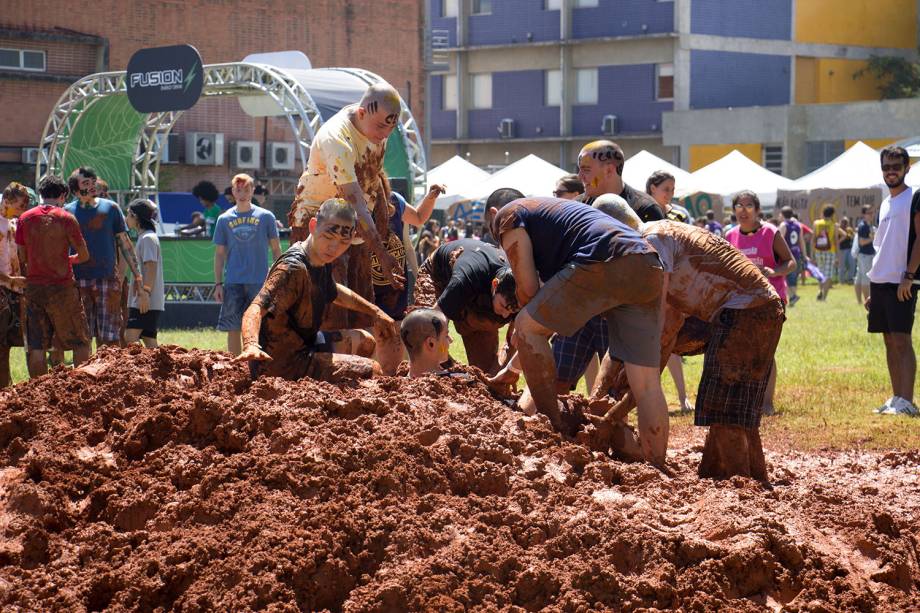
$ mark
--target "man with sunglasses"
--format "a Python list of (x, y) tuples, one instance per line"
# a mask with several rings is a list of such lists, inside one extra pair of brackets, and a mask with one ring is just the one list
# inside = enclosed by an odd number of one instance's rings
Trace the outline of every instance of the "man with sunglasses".
[[(273, 265), (263, 286), (242, 317), (243, 350), (237, 360), (249, 362), (253, 378), (261, 375), (276, 376), (294, 380), (308, 376), (315, 379), (332, 381), (343, 376), (368, 377), (381, 372), (379, 364), (368, 358), (375, 353), (376, 340), (399, 338), (394, 321), (379, 308), (333, 280), (333, 262), (347, 251), (355, 238), (356, 212), (344, 199), (328, 199), (309, 222), (310, 234), (305, 241), (294, 243)], [(374, 336), (362, 329), (320, 330), (329, 305), (334, 305), (367, 315), (374, 323)]]
[(920, 243), (916, 239), (920, 229), (920, 195), (904, 183), (910, 167), (910, 160), (905, 148), (890, 146), (883, 149), (880, 154), (883, 177), (889, 193), (880, 206), (878, 228), (873, 243), (876, 251), (871, 269), (868, 274), (870, 282), (870, 295), (865, 304), (868, 311), (868, 332), (883, 334), (893, 395), (874, 412), (887, 415), (918, 415), (918, 410), (912, 401), (916, 369), (916, 359), (911, 337), (918, 292), (920, 261)]

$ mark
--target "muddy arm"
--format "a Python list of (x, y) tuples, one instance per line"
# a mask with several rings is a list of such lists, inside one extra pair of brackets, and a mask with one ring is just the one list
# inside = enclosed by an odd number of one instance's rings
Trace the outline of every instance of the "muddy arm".
[(337, 292), (337, 296), (333, 304), (353, 311), (366, 314), (386, 322), (392, 323), (392, 319), (378, 307), (341, 284), (336, 284)]
[(535, 265), (533, 255), (533, 246), (530, 238), (525, 229), (521, 228), (516, 228), (502, 234), (501, 238), (502, 246), (508, 257), (517, 286), (517, 296), (519, 305), (523, 308), (536, 294), (539, 290), (539, 277)]

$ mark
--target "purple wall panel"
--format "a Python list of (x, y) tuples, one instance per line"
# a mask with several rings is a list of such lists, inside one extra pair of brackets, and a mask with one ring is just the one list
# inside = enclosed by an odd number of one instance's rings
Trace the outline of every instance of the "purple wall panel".
[(792, 20), (792, 0), (732, 0), (728, 3), (724, 0), (693, 0), (691, 7), (691, 29), (693, 33), (738, 37), (785, 40), (791, 40)]
[(449, 46), (454, 47), (458, 46), (457, 35), (457, 17), (446, 17), (442, 16), (443, 8), (441, 0), (429, 0), (430, 13), (431, 17), (431, 26), (432, 30), (440, 29), (449, 31)]
[(558, 40), (560, 36), (560, 12), (556, 10), (549, 11), (544, 10), (545, 0), (492, 0), (492, 14), (471, 15), (469, 19), (469, 45), (503, 44)]
[(572, 10), (572, 38), (592, 38), (674, 32), (674, 2), (660, 2), (656, 0), (599, 0), (598, 7), (576, 8)]
[(790, 81), (791, 59), (786, 56), (694, 50), (691, 54), (691, 79), (690, 106), (697, 109), (712, 108), (782, 105), (790, 104)]
[(598, 71), (598, 105), (578, 105), (573, 107), (572, 122), (572, 131), (574, 135), (597, 135), (601, 133), (603, 117), (609, 114), (617, 116), (619, 133), (648, 133), (661, 131), (661, 118), (662, 112), (673, 110), (673, 103), (669, 101), (658, 102), (655, 98), (655, 64), (643, 64), (639, 65), (611, 66), (600, 67)]
[(515, 138), (533, 138), (559, 135), (559, 108), (544, 106), (544, 70), (530, 70), (526, 71), (497, 72), (492, 75), (492, 109), (471, 109), (468, 113), (470, 138), (499, 138), (498, 125), (502, 118), (510, 118), (515, 120)]
[(443, 76), (432, 76), (430, 81), (431, 93), (431, 138), (436, 139), (452, 139), (456, 137), (456, 130), (457, 112), (452, 110), (443, 110)]

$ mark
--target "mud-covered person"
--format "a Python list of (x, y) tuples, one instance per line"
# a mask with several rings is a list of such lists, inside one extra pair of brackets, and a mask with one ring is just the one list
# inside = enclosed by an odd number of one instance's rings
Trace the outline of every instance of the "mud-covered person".
[[(501, 250), (478, 239), (461, 239), (441, 245), (420, 267), (415, 289), (415, 306), (437, 308), (453, 323), (463, 342), (469, 364), (479, 368), (488, 374), (495, 374), (500, 366), (499, 349), (499, 330), (512, 321), (518, 310), (515, 279), (508, 262)], [(518, 191), (509, 196), (514, 198)]]
[(10, 360), (11, 347), (23, 347), (23, 338), (21, 326), (21, 296), (25, 283), (25, 278), (21, 276), (21, 270), (15, 240), (16, 220), (28, 207), (30, 200), (28, 188), (17, 182), (12, 182), (3, 191), (0, 203), (0, 387), (8, 387), (11, 383)]
[[(683, 351), (678, 347), (686, 322), (695, 317), (696, 329), (704, 321), (710, 329), (690, 334), (693, 353), (699, 349), (696, 339), (705, 339), (704, 364), (695, 405), (695, 426), (709, 426), (699, 471), (702, 477), (750, 476), (764, 481), (768, 478), (759, 431), (763, 402), (774, 366), (774, 356), (785, 318), (783, 302), (774, 287), (754, 262), (723, 239), (702, 228), (668, 220), (642, 224), (631, 209), (610, 201), (597, 207), (630, 227), (637, 228), (658, 253), (665, 270), (666, 307), (663, 316), (660, 365), (663, 370), (670, 354)], [(618, 367), (609, 357), (604, 360), (594, 396), (607, 391)], [(618, 409), (630, 406), (631, 399), (628, 394), (623, 400), (623, 407), (615, 407), (607, 416), (614, 419)]]
[(64, 207), (77, 221), (89, 252), (89, 260), (75, 266), (73, 270), (91, 337), (95, 337), (98, 345), (119, 343), (121, 336), (122, 322), (122, 280), (118, 278), (117, 253), (124, 259), (134, 278), (134, 289), (139, 293), (144, 292), (139, 265), (129, 237), (123, 213), (115, 202), (96, 196), (96, 173), (90, 167), (79, 167), (70, 175), (68, 183), (71, 194), (76, 198)]
[(487, 212), (487, 220), (508, 257), (517, 285), (517, 296), (521, 309), (515, 320), (514, 339), (525, 377), (538, 411), (546, 415), (557, 429), (569, 430), (559, 408), (556, 390), (556, 370), (548, 338), (553, 334), (572, 335), (594, 316), (604, 315), (608, 323), (611, 354), (624, 362), (629, 383), (637, 397), (640, 436), (646, 460), (660, 466), (665, 464), (668, 433), (668, 415), (659, 375), (661, 308), (664, 274), (657, 253), (637, 231), (595, 209), (576, 202), (550, 198), (527, 198), (506, 202), (494, 199)]
[[(307, 168), (300, 178), (289, 215), (292, 241), (303, 240), (307, 237), (309, 221), (326, 200), (337, 197), (346, 200), (357, 213), (359, 240), (352, 245), (346, 256), (337, 260), (334, 267), (335, 279), (370, 302), (374, 301), (371, 267), (371, 252), (377, 256), (383, 276), (396, 288), (401, 288), (404, 282), (397, 260), (387, 250), (385, 245), (389, 221), (388, 204), (389, 190), (384, 171), (384, 161), (387, 140), (398, 122), (401, 111), (401, 100), (395, 89), (385, 82), (369, 86), (358, 104), (346, 106), (324, 123), (313, 139)], [(365, 328), (372, 324), (369, 316), (334, 307), (329, 309), (324, 325), (330, 328)]]
[(452, 339), (449, 334), (448, 320), (442, 312), (435, 309), (422, 308), (414, 310), (403, 319), (400, 326), (400, 336), (409, 356), (409, 378), (415, 378), (430, 374), (445, 373), (444, 364), (450, 360), (449, 349)]
[[(342, 376), (367, 377), (380, 373), (380, 366), (369, 357), (374, 354), (376, 339), (399, 339), (394, 321), (379, 308), (334, 280), (332, 263), (347, 251), (355, 237), (356, 215), (352, 206), (344, 200), (334, 198), (326, 201), (309, 221), (310, 234), (305, 241), (294, 243), (273, 265), (261, 290), (244, 314), (242, 323), (243, 349), (237, 360), (248, 361), (254, 378), (262, 375), (277, 376), (294, 380), (308, 376), (314, 379), (333, 381)], [(364, 314), (373, 321), (374, 335), (363, 329), (322, 330), (321, 326), (328, 308), (332, 304)]]
[(68, 194), (68, 186), (59, 177), (47, 176), (40, 181), (39, 193), (44, 203), (22, 214), (18, 221), (15, 236), (20, 264), (25, 273), (26, 325), (25, 329), (28, 352), (27, 365), (31, 377), (39, 377), (47, 372), (46, 351), (52, 349), (52, 339), (58, 349), (73, 350), (73, 364), (78, 365), (89, 358), (91, 339), (79, 292), (76, 285), (73, 266), (87, 261), (90, 255), (76, 218), (61, 208)]

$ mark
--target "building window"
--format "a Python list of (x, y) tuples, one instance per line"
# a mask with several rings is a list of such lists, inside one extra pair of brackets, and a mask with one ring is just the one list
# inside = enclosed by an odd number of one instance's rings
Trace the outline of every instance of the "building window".
[(485, 109), (492, 108), (492, 73), (471, 74), (471, 96), (473, 109)]
[(548, 11), (551, 10), (562, 10), (562, 0), (545, 0), (544, 9)]
[(779, 175), (782, 175), (783, 167), (783, 145), (765, 145), (763, 149), (763, 164), (765, 168)]
[(656, 99), (661, 100), (672, 100), (674, 96), (674, 67), (672, 63), (666, 64), (658, 64), (656, 67)]
[(11, 69), (18, 70), (42, 72), (46, 70), (46, 55), (44, 51), (13, 49), (5, 48), (0, 50), (0, 69)]
[(598, 72), (597, 68), (590, 68), (586, 69), (579, 69), (575, 71), (576, 91), (575, 103), (583, 105), (597, 104), (598, 100)]
[(544, 102), (545, 106), (554, 107), (562, 106), (562, 74), (561, 70), (545, 70), (545, 91)]
[(843, 153), (845, 149), (844, 141), (840, 140), (838, 141), (817, 141), (807, 142), (807, 171), (810, 172), (819, 168)]
[(450, 110), (455, 111), (458, 107), (458, 100), (459, 96), (458, 91), (458, 84), (456, 75), (451, 74), (442, 76), (442, 110)]
[(442, 17), (454, 17), (458, 16), (459, 12), (459, 0), (442, 0)]
[(574, 8), (589, 8), (598, 6), (598, 0), (574, 0)]
[(492, 0), (473, 0), (472, 5), (472, 14), (492, 14)]

